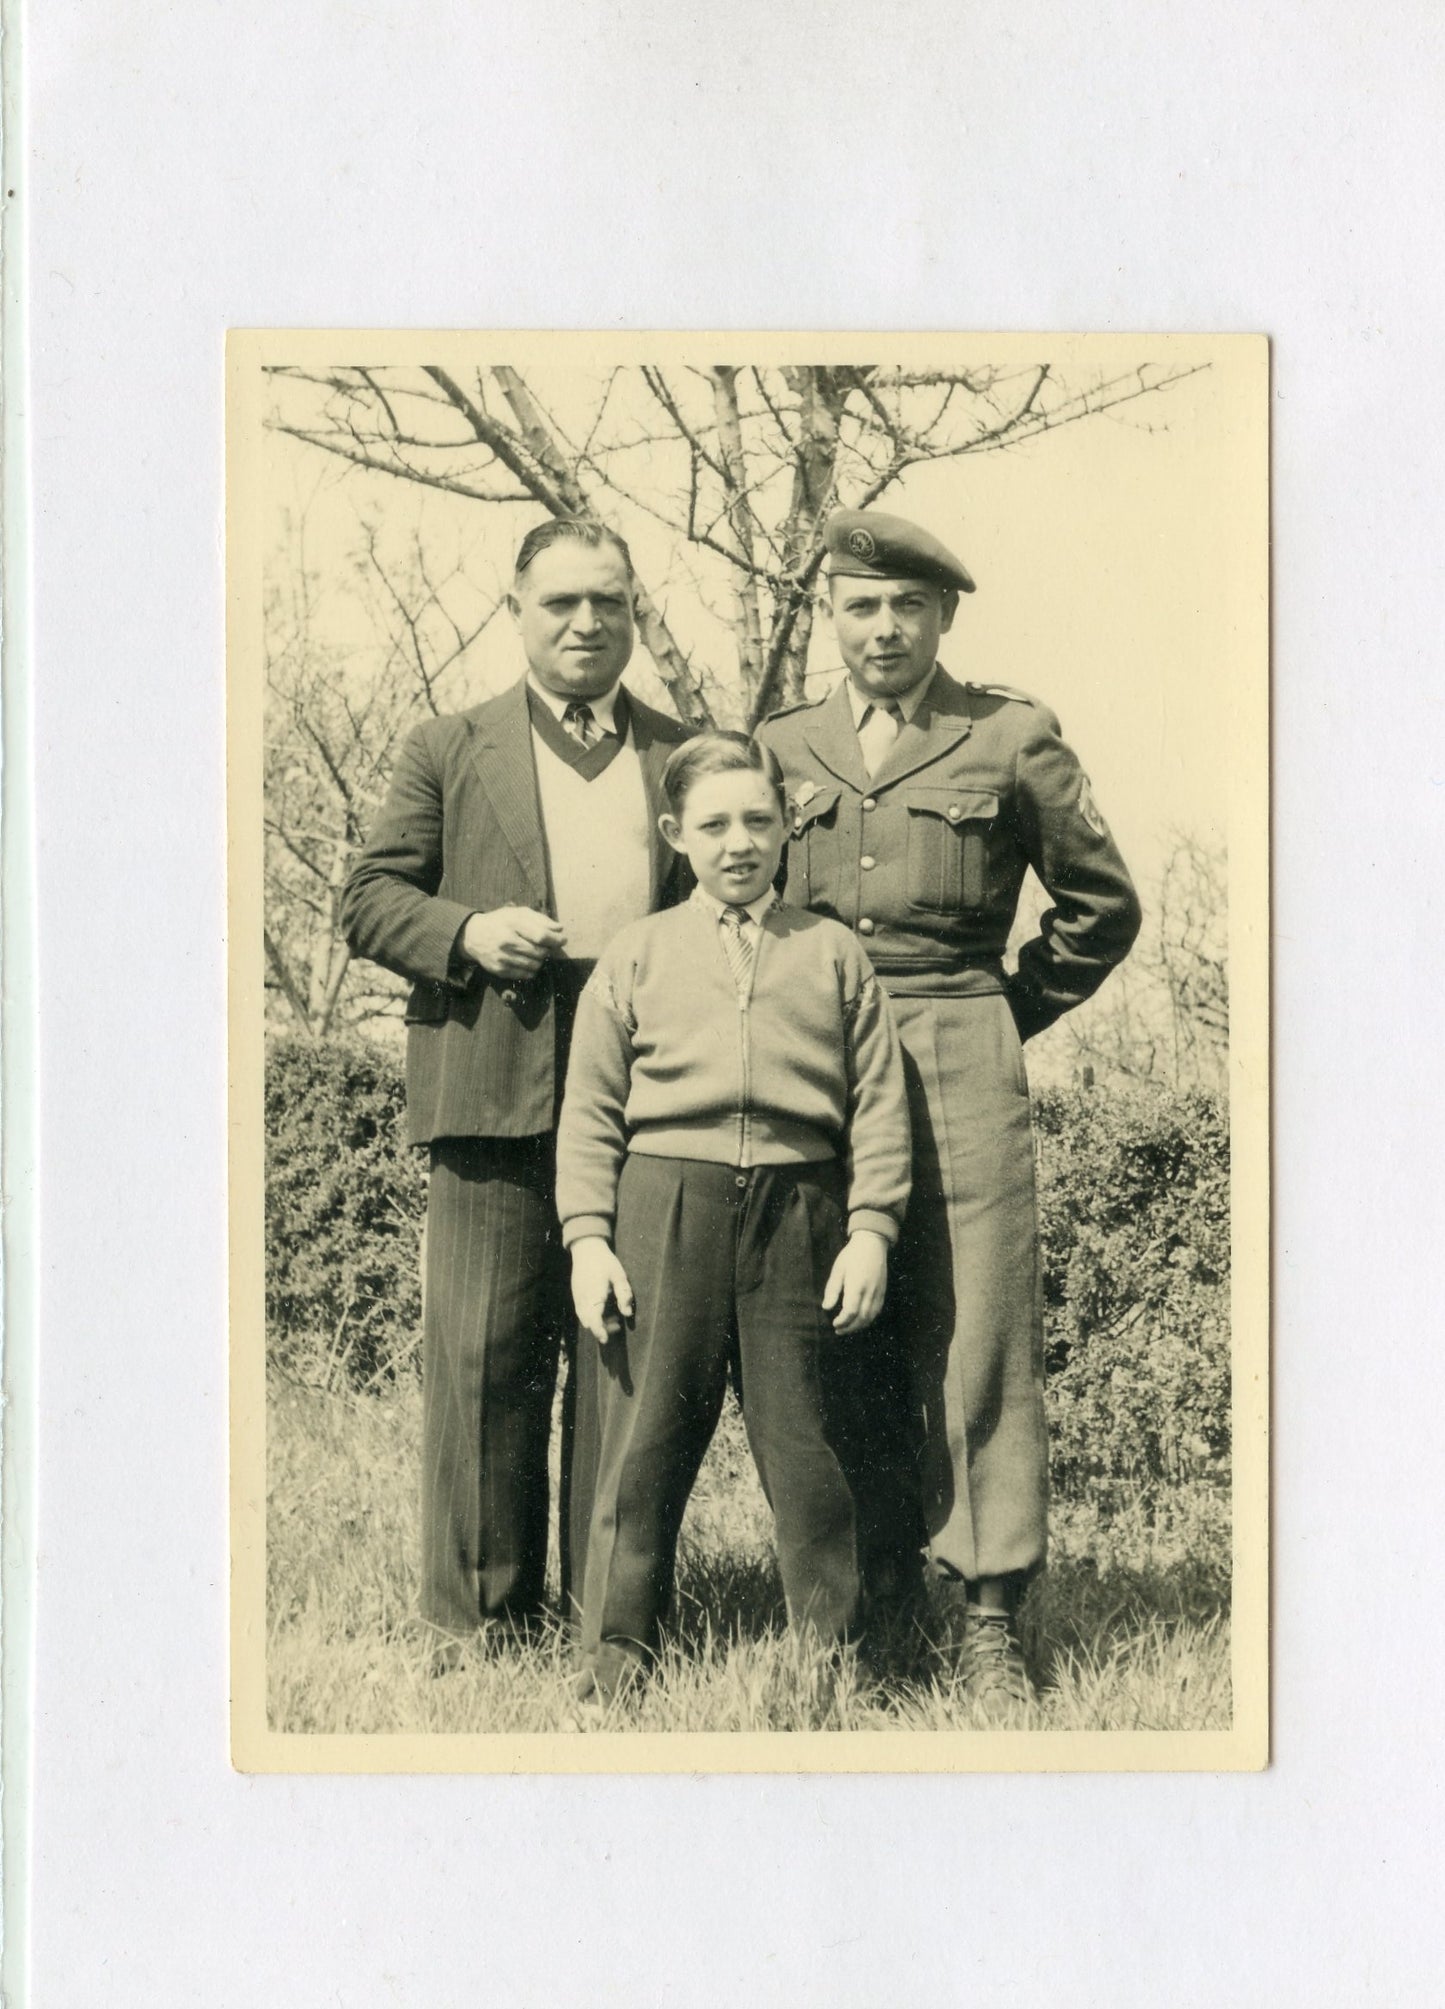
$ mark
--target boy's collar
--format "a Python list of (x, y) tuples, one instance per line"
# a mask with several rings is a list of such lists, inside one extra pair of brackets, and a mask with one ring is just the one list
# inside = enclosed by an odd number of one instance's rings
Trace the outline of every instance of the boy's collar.
[[(723, 914), (736, 904), (721, 900), (706, 890), (701, 884), (696, 884), (689, 897), (692, 903), (696, 904), (715, 921), (721, 921)], [(744, 909), (756, 924), (761, 924), (765, 916), (778, 902), (776, 891), (771, 887), (755, 901), (746, 904)]]

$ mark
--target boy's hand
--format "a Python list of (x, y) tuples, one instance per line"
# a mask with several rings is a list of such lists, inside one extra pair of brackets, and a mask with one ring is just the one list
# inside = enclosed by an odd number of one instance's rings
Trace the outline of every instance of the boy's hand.
[(600, 1236), (587, 1236), (573, 1244), (571, 1285), (574, 1307), (581, 1326), (603, 1347), (622, 1330), (622, 1322), (632, 1319), (635, 1301), (626, 1273), (609, 1243)]
[(822, 1300), (822, 1309), (834, 1313), (834, 1330), (841, 1336), (865, 1330), (879, 1315), (886, 1291), (889, 1245), (886, 1238), (870, 1230), (855, 1231), (833, 1265)]
[(559, 923), (536, 910), (519, 906), (510, 906), (472, 914), (464, 925), (458, 945), (461, 953), (495, 976), (524, 979), (535, 974), (549, 957), (560, 955), (565, 948), (566, 936)]

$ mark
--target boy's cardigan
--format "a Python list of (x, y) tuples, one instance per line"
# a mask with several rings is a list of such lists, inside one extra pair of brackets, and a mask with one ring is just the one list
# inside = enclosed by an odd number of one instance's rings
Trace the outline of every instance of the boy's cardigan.
[(717, 907), (696, 894), (688, 903), (624, 927), (598, 962), (580, 1001), (557, 1140), (557, 1198), (565, 1243), (613, 1232), (619, 1171), (626, 1152), (747, 1166), (844, 1161), (849, 1233), (866, 1228), (895, 1241), (911, 1183), (911, 1143), (901, 1049), (888, 1000), (853, 932), (827, 917), (775, 905), (757, 925), (750, 994), (740, 997), (723, 945)]

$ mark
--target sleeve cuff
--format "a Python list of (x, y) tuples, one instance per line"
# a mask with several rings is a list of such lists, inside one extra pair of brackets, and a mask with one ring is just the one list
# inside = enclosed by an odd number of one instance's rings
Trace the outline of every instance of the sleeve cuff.
[(1052, 1024), (1061, 1012), (1025, 986), (1015, 977), (1007, 982), (1006, 992), (1021, 1043), (1025, 1043)]
[(899, 1240), (900, 1228), (897, 1220), (892, 1214), (879, 1210), (860, 1208), (851, 1210), (848, 1216), (848, 1232), (850, 1236), (861, 1231), (868, 1231), (879, 1235), (893, 1246)]
[(446, 981), (455, 988), (462, 990), (469, 988), (480, 966), (464, 954), (461, 947), (461, 937), (474, 912), (479, 910), (472, 909), (463, 911), (462, 918), (455, 930), (449, 955)]
[(599, 1237), (611, 1242), (613, 1231), (613, 1219), (609, 1215), (574, 1215), (562, 1223), (562, 1241), (565, 1248), (570, 1249), (576, 1241), (590, 1237)]

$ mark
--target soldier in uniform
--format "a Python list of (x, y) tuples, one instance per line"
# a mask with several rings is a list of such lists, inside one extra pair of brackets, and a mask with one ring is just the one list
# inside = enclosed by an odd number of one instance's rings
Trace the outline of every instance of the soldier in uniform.
[[(783, 764), (791, 804), (786, 898), (855, 928), (892, 999), (906, 1058), (915, 1146), (914, 1185), (887, 1307), (879, 1327), (834, 1352), (840, 1452), (857, 1496), (861, 1563), (875, 1610), (909, 1606), (918, 1595), (926, 1541), (933, 1578), (949, 1603), (963, 1599), (965, 1666), (980, 1697), (1009, 1703), (1029, 1692), (1015, 1624), (1020, 1595), (1046, 1558), (1047, 1503), (1040, 1276), (1030, 1107), (1021, 1044), (1092, 993), (1132, 946), (1142, 918), (1131, 879), (1055, 715), (1036, 699), (1006, 686), (957, 682), (937, 661), (938, 645), (974, 582), (961, 562), (925, 529), (872, 510), (836, 512), (826, 525), (827, 600), (848, 677), (824, 700), (777, 713), (758, 732)], [(1054, 903), (1009, 972), (1002, 961), (1026, 872), (1031, 866)]]

